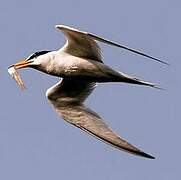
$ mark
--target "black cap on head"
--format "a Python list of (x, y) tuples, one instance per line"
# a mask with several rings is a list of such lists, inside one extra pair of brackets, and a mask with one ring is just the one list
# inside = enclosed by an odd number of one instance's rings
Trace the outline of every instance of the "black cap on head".
[(35, 58), (41, 55), (43, 55), (49, 52), (52, 52), (50, 51), (38, 51), (34, 53), (27, 58), (27, 60), (30, 60)]

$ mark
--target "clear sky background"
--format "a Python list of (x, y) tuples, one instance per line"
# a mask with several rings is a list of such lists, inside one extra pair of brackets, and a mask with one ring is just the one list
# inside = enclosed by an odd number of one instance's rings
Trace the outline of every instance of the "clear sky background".
[[(88, 180), (99, 179), (109, 180), (113, 179), (136, 180), (161, 180), (180, 179), (181, 153), (180, 131), (181, 127), (180, 116), (180, 98), (181, 86), (180, 82), (181, 72), (180, 68), (181, 64), (180, 36), (181, 28), (180, 18), (181, 14), (181, 2), (177, 0), (139, 0), (135, 1), (129, 0), (124, 1), (120, 0), (104, 1), (92, 0), (88, 1), (82, 0), (53, 0), (49, 1), (37, 0), (26, 1), (22, 0), (2, 0), (0, 8), (0, 26), (1, 36), (0, 47), (1, 51), (0, 72), (1, 83), (0, 104), (0, 179), (5, 180), (47, 180), (72, 179), (79, 180), (84, 179)], [(60, 79), (29, 69), (25, 69), (20, 72), (28, 89), (22, 92), (8, 74), (7, 70), (8, 66), (38, 50), (52, 50), (60, 48), (65, 42), (64, 36), (53, 27), (57, 24), (63, 24), (87, 31), (142, 51), (168, 62), (171, 66), (159, 64), (148, 59), (108, 45), (100, 44), (103, 51), (104, 62), (114, 68), (149, 81), (157, 83), (168, 90), (164, 91), (151, 88), (118, 83), (100, 84), (85, 103), (96, 111), (121, 136), (144, 151), (156, 157), (155, 161), (131, 155), (113, 148), (93, 138), (62, 120), (48, 103), (45, 96), (46, 90)]]

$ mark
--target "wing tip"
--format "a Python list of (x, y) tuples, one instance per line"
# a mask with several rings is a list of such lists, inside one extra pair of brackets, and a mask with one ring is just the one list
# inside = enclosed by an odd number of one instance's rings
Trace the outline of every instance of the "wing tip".
[(145, 158), (151, 159), (155, 159), (155, 157), (141, 151), (142, 152), (140, 152), (136, 154)]
[(159, 90), (167, 91), (166, 90), (168, 89), (163, 88), (158, 85), (155, 85), (151, 87), (158, 89)]

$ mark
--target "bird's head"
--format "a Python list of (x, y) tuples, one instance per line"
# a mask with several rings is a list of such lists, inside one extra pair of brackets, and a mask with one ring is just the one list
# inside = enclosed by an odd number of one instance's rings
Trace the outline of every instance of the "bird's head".
[(16, 70), (18, 69), (30, 67), (47, 73), (47, 67), (52, 56), (47, 54), (51, 51), (40, 51), (32, 54), (27, 58), (15, 64), (11, 65), (8, 69), (8, 71), (13, 78), (22, 89), (25, 89), (25, 87), (20, 75), (19, 74)]
[(15, 69), (19, 69), (29, 67), (37, 69), (41, 67), (42, 65), (43, 67), (44, 62), (45, 64), (47, 60), (48, 60), (50, 59), (46, 56), (44, 55), (46, 55), (50, 52), (52, 51), (38, 51), (32, 54), (27, 58), (15, 64), (14, 64), (10, 66), (14, 66)]

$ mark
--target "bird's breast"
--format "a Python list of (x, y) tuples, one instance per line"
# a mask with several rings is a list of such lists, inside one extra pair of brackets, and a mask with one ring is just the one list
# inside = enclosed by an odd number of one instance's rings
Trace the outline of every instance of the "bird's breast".
[(85, 72), (88, 71), (93, 71), (94, 67), (93, 63), (86, 59), (73, 56), (69, 55), (65, 56), (65, 55), (63, 56), (58, 56), (54, 58), (55, 59), (51, 61), (46, 69), (47, 73), (55, 76), (62, 77), (70, 77), (82, 75), (85, 75)]

